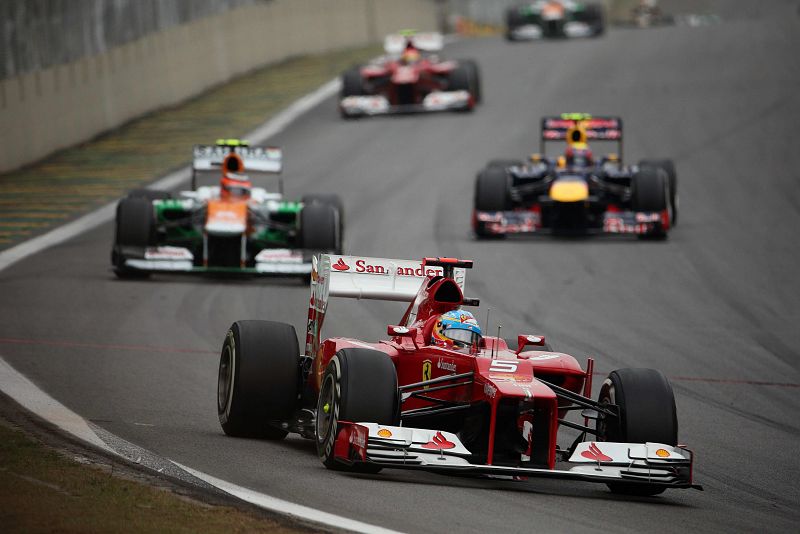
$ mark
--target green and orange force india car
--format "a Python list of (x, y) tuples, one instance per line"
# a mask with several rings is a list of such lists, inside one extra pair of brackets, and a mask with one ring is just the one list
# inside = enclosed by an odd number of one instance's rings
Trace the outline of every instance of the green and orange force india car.
[[(509, 159), (493, 159), (477, 174), (474, 194), (473, 229), (478, 238), (502, 237), (511, 234), (632, 234), (642, 238), (664, 239), (677, 222), (678, 206), (676, 168), (670, 159), (642, 159), (635, 165), (624, 165), (622, 160), (623, 136), (622, 118), (616, 117), (600, 117), (582, 113), (566, 113), (562, 115), (542, 118), (540, 152), (531, 155), (528, 161)], [(597, 157), (592, 155), (589, 142), (615, 143), (617, 151)], [(547, 157), (545, 151), (547, 142), (566, 143), (565, 151), (559, 157)]]
[[(650, 496), (671, 488), (699, 488), (692, 480), (692, 453), (678, 442), (678, 424), (672, 388), (662, 373), (651, 369), (621, 369), (611, 372), (602, 384), (597, 400), (592, 399), (593, 360), (582, 367), (573, 356), (548, 348), (542, 335), (519, 334), (512, 348), (502, 338), (476, 333), (471, 339), (433, 337), (445, 314), (478, 324), (462, 307), (479, 305), (478, 300), (463, 297), (467, 271), (473, 262), (449, 258), (427, 258), (421, 261), (332, 255), (323, 255), (315, 261), (303, 354), (293, 325), (267, 321), (237, 321), (228, 331), (221, 354), (217, 395), (220, 424), (227, 435), (281, 439), (292, 431), (315, 441), (319, 457), (327, 468), (374, 473), (386, 468), (434, 471), (442, 474), (561, 478), (607, 484), (613, 492)], [(330, 296), (401, 301), (408, 307), (399, 322), (387, 326), (388, 340), (376, 341), (320, 336)]]
[[(279, 147), (249, 146), (235, 140), (221, 140), (215, 145), (196, 145), (193, 150), (192, 189), (174, 196), (168, 192), (145, 189), (133, 191), (117, 205), (115, 238), (112, 251), (112, 263), (115, 273), (122, 278), (147, 277), (151, 272), (242, 273), (257, 275), (308, 275), (311, 271), (311, 257), (318, 252), (341, 252), (343, 227), (342, 201), (335, 195), (307, 195), (298, 201), (288, 201), (282, 196), (283, 185), (279, 174), (282, 168), (282, 152)], [(250, 176), (278, 182), (272, 190), (263, 187), (253, 187)], [(219, 185), (200, 185), (201, 180), (212, 177)]]
[(603, 34), (605, 30), (605, 24), (602, 6), (598, 3), (593, 4), (568, 0), (538, 0), (511, 7), (506, 12), (506, 38), (510, 41), (535, 40), (545, 38), (597, 37)]

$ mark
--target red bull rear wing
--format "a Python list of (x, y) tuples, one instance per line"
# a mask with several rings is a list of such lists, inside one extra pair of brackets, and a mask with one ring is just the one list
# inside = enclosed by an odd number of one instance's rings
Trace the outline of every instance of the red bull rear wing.
[(622, 140), (622, 119), (617, 117), (597, 117), (584, 113), (564, 113), (559, 116), (543, 117), (541, 125), (542, 140), (548, 141), (567, 140), (570, 131), (580, 129), (585, 131), (587, 140)]

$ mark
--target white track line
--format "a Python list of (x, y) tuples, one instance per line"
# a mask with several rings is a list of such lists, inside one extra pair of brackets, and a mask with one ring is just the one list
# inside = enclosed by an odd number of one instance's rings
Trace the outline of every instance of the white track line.
[(335, 515), (304, 506), (265, 495), (197, 471), (173, 461), (174, 464), (194, 476), (242, 500), (263, 508), (304, 520), (326, 525), (334, 526), (341, 529), (355, 532), (371, 534), (399, 534), (398, 531), (388, 529)]
[(97, 436), (84, 419), (51, 397), (12, 367), (0, 357), (0, 389), (18, 403), (31, 412), (83, 441), (109, 452), (116, 452)]
[[(12, 367), (0, 357), (0, 390), (31, 412), (83, 441), (112, 453), (118, 454), (96, 435), (85, 420), (51, 397)], [(328, 513), (256, 492), (175, 463), (181, 468), (196, 477), (209, 483), (225, 492), (245, 501), (275, 512), (325, 526), (362, 533), (391, 534), (397, 532), (391, 530)], [(113, 219), (115, 215), (116, 202), (112, 202), (71, 222), (0, 253), (0, 271), (25, 258), (81, 234)], [(300, 116), (337, 92), (341, 82), (336, 78), (297, 101), (245, 137), (254, 144), (260, 143), (282, 131)], [(190, 168), (186, 166), (147, 186), (153, 189), (173, 189), (190, 178)]]

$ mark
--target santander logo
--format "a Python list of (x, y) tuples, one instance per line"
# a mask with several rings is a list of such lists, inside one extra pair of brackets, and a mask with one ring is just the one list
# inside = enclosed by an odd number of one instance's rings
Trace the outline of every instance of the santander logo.
[(581, 453), (581, 456), (598, 462), (605, 461), (612, 461), (612, 458), (604, 454), (599, 448), (596, 443), (592, 442), (588, 450)]
[(338, 271), (346, 271), (350, 269), (350, 266), (345, 263), (342, 258), (339, 258), (339, 259), (336, 263), (332, 265), (332, 268)]
[(429, 449), (434, 449), (438, 450), (443, 449), (451, 449), (456, 447), (455, 443), (447, 440), (441, 432), (437, 432), (430, 441), (422, 446), (422, 448)]

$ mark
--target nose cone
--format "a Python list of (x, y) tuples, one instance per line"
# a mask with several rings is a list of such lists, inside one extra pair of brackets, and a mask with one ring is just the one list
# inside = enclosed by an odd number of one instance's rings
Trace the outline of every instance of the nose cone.
[(588, 185), (585, 181), (569, 179), (570, 180), (558, 180), (553, 183), (550, 189), (550, 196), (554, 201), (561, 202), (577, 202), (586, 200), (589, 195)]

